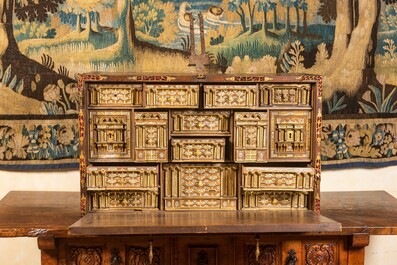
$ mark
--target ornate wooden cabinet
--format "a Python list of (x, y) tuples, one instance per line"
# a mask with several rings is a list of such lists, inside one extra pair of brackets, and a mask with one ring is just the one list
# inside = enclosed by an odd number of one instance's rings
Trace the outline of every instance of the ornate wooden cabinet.
[(238, 76), (216, 75), (201, 76), (191, 75), (125, 75), (93, 73), (79, 76), (79, 86), (82, 97), (80, 119), (82, 149), (81, 162), (81, 213), (120, 210), (228, 210), (237, 211), (270, 209), (307, 210), (320, 211), (319, 187), (320, 177), (319, 147), (321, 124), (321, 78), (317, 76)]

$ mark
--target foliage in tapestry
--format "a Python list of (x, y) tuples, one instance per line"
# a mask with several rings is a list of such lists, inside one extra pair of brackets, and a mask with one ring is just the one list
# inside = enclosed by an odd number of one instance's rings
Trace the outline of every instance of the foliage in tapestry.
[[(397, 107), (397, 50), (396, 46), (397, 28), (397, 2), (384, 0), (216, 0), (212, 1), (190, 0), (28, 0), (0, 0), (0, 12), (4, 18), (0, 23), (0, 83), (6, 103), (0, 108), (0, 114), (43, 115), (76, 115), (79, 106), (77, 101), (76, 74), (90, 71), (121, 72), (171, 72), (175, 73), (203, 71), (202, 64), (205, 72), (237, 74), (242, 73), (303, 73), (323, 75), (323, 115), (358, 114), (395, 114)], [(21, 106), (32, 106), (23, 113)]]
[(54, 160), (62, 158), (78, 158), (79, 154), (79, 146), (78, 129), (75, 125), (70, 127), (62, 125), (49, 126), (41, 125), (28, 128), (24, 125), (19, 127), (19, 130), (9, 126), (0, 126), (0, 159), (9, 161), (14, 160)]

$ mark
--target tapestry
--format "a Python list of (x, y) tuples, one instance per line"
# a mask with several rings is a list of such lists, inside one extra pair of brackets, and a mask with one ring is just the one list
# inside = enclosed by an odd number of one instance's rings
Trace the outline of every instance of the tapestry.
[(77, 74), (98, 71), (108, 72), (253, 74), (296, 73), (318, 74), (323, 76), (323, 129), (321, 151), (324, 168), (397, 165), (397, 47), (397, 0), (215, 0), (211, 1), (189, 0), (0, 0), (0, 90), (3, 96), (0, 105), (0, 169), (33, 169), (78, 168), (79, 149), (77, 123), (78, 101)]

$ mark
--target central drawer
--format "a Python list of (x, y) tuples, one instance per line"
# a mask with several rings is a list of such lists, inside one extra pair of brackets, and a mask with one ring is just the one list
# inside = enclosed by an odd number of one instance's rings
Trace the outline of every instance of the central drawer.
[(223, 162), (225, 159), (225, 146), (226, 142), (225, 139), (205, 139), (196, 138), (192, 139), (171, 139), (172, 151), (172, 161), (175, 162), (195, 162)]
[(216, 209), (231, 210), (236, 210), (236, 200), (237, 202), (236, 187), (238, 166), (226, 164), (173, 164), (163, 166), (163, 172), (165, 180), (165, 210), (212, 210)]

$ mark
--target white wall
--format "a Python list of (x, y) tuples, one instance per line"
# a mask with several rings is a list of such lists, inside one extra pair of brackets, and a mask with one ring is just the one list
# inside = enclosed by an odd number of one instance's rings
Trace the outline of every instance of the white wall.
[[(357, 169), (341, 170), (323, 171), (321, 186), (321, 191), (349, 191), (372, 190), (385, 190), (397, 198), (397, 166), (378, 169)], [(10, 190), (34, 190), (57, 191), (79, 191), (79, 171), (43, 172), (24, 172), (0, 171), (0, 198), (4, 197)], [(0, 251), (1, 263), (5, 262), (9, 265), (19, 265), (23, 264), (36, 265), (40, 265), (40, 253), (37, 247), (37, 243), (36, 238), (0, 238)], [(366, 250), (366, 265), (396, 265), (395, 257), (397, 254), (397, 236), (371, 236), (370, 243)]]

